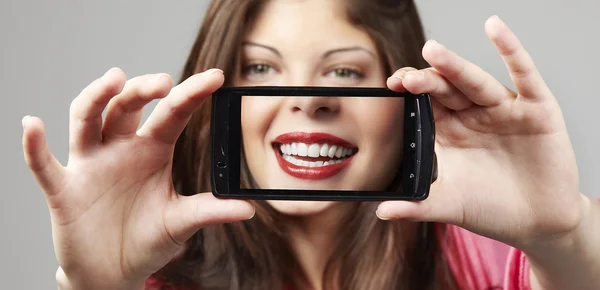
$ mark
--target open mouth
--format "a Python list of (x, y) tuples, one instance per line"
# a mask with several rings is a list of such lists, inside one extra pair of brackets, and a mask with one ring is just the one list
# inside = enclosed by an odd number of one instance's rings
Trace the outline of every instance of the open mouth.
[(357, 147), (338, 137), (324, 133), (306, 133), (298, 132), (280, 135), (273, 143), (273, 147), (279, 164), (283, 171), (292, 176), (297, 178), (314, 180), (328, 178), (337, 174), (349, 164), (354, 156), (358, 151)]

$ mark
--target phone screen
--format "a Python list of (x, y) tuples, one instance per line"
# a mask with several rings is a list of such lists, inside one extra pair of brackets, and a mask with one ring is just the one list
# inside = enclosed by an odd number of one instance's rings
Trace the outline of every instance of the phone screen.
[(241, 187), (280, 190), (293, 190), (396, 191), (401, 190), (401, 176), (404, 145), (404, 98), (393, 97), (299, 96), (242, 96), (241, 101), (240, 123), (241, 155), (244, 162), (240, 163)]

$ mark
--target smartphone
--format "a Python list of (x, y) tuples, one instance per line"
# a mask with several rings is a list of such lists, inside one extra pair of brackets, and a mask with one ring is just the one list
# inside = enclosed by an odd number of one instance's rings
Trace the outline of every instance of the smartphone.
[(436, 179), (437, 169), (434, 149), (435, 129), (430, 95), (426, 94), (416, 95), (406, 92), (395, 92), (385, 88), (329, 87), (271, 87), (222, 87), (212, 95), (211, 138), (211, 171), (212, 193), (219, 198), (235, 198), (265, 200), (320, 200), (343, 201), (422, 200), (427, 198), (431, 183)]

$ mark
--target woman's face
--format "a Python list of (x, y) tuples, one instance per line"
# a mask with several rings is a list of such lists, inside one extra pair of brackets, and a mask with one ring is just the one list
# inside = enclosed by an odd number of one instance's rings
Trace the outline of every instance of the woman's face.
[[(403, 120), (403, 100), (390, 98), (262, 97), (242, 97), (242, 128), (244, 151), (248, 167), (258, 186), (265, 189), (328, 189), (381, 190), (386, 188), (397, 173), (401, 152)], [(245, 39), (242, 55), (242, 69), (233, 82), (238, 86), (309, 86), (384, 87), (386, 80), (383, 64), (375, 46), (367, 33), (349, 23), (340, 2), (333, 0), (281, 1), (269, 1), (259, 15)], [(273, 207), (284, 214), (297, 215), (315, 214), (333, 206), (334, 202), (300, 201), (269, 201)]]

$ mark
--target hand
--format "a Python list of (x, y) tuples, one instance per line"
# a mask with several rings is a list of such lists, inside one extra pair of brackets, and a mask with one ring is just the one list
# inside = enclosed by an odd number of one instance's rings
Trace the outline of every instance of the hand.
[[(224, 76), (218, 69), (195, 75), (172, 89), (172, 79), (166, 74), (147, 75), (134, 78), (126, 82), (126, 76), (118, 69), (112, 69), (88, 86), (72, 103), (70, 115), (70, 146), (68, 166), (62, 167), (50, 151), (45, 140), (44, 126), (40, 118), (24, 117), (23, 146), (27, 163), (45, 193), (51, 217), (54, 245), (58, 262), (70, 284), (85, 289), (132, 289), (142, 284), (147, 277), (167, 264), (187, 240), (202, 227), (210, 224), (236, 221), (250, 218), (255, 210), (249, 203), (239, 200), (220, 200), (207, 193), (187, 197), (179, 195), (174, 190), (171, 177), (172, 159), (175, 143), (193, 113), (205, 98), (222, 85)], [(144, 125), (138, 130), (143, 107), (153, 99), (161, 99)], [(106, 116), (103, 123), (102, 112), (106, 107)]]
[(388, 81), (389, 88), (398, 91), (407, 90), (413, 93), (431, 93), (436, 126), (436, 148), (439, 164), (438, 180), (432, 184), (429, 198), (421, 202), (387, 201), (379, 205), (378, 214), (381, 218), (404, 218), (422, 221), (434, 221), (458, 225), (474, 232), (522, 248), (534, 247), (537, 241), (556, 239), (573, 231), (580, 223), (585, 196), (580, 193), (577, 167), (574, 154), (559, 105), (537, 70), (532, 60), (517, 38), (499, 18), (493, 17), (486, 22), (486, 32), (504, 60), (517, 92), (513, 92), (474, 64), (468, 62), (434, 41), (430, 41), (423, 47), (423, 56), (432, 67), (422, 70), (407, 68), (399, 70)]

